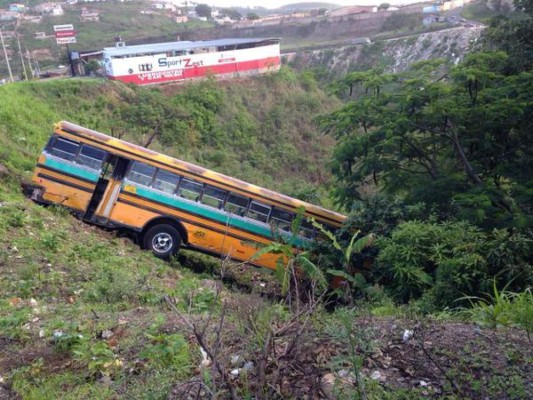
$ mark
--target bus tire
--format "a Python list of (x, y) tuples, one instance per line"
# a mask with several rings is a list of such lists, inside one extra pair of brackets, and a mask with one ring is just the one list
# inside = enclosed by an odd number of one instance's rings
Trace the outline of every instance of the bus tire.
[(147, 230), (143, 237), (143, 247), (146, 249), (151, 250), (154, 255), (163, 259), (168, 259), (177, 253), (181, 244), (181, 237), (178, 231), (173, 226), (165, 224), (159, 224), (161, 225), (156, 225)]

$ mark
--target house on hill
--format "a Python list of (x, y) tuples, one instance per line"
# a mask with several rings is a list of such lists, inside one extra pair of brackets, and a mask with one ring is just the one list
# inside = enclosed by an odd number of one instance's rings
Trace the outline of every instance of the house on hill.
[(24, 4), (16, 3), (11, 3), (10, 5), (9, 3), (9, 8), (8, 10), (12, 12), (22, 13), (27, 11), (27, 9), (25, 5)]
[(97, 12), (92, 11), (85, 7), (83, 7), (81, 12), (80, 19), (81, 22), (95, 22), (99, 21), (99, 13)]
[(21, 15), (17, 12), (10, 11), (4, 10), (0, 10), (0, 21), (4, 21), (4, 22), (17, 20), (20, 16)]
[(60, 3), (56, 3), (48, 2), (47, 3), (43, 3), (36, 6), (35, 6), (33, 10), (37, 13), (38, 13), (42, 15), (61, 16), (65, 14)]

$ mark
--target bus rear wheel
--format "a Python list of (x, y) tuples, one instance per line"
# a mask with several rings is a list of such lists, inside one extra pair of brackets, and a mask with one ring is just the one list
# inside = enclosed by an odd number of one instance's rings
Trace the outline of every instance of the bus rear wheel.
[(170, 257), (178, 252), (181, 242), (181, 238), (179, 232), (173, 227), (170, 225), (162, 224), (160, 225), (156, 225), (147, 230), (143, 237), (143, 245), (145, 249), (151, 250), (154, 255), (163, 259), (169, 259)]

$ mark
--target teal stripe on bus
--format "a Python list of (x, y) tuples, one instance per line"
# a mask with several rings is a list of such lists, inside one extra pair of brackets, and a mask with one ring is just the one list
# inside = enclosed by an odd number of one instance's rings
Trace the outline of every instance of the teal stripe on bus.
[(63, 162), (47, 157), (46, 158), (44, 165), (53, 169), (67, 173), (71, 175), (78, 176), (82, 178), (93, 182), (97, 182), (99, 178), (99, 174), (90, 172), (84, 169), (67, 162)]
[[(270, 227), (258, 225), (239, 218), (228, 218), (229, 214), (224, 211), (215, 209), (201, 204), (188, 201), (178, 197), (168, 195), (135, 185), (130, 182), (126, 183), (136, 187), (136, 195), (177, 208), (186, 212), (213, 220), (226, 225), (272, 239), (273, 237)], [(291, 240), (292, 234), (283, 232), (280, 234), (286, 239), (290, 241), (293, 245), (304, 248), (309, 247), (308, 241), (297, 238)]]

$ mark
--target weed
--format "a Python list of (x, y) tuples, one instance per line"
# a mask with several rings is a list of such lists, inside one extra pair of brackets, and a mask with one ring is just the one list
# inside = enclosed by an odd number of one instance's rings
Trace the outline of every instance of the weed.
[(178, 282), (175, 289), (173, 291), (173, 295), (179, 300), (178, 305), (183, 310), (189, 312), (204, 312), (210, 310), (219, 303), (216, 291), (211, 288), (201, 287), (197, 281), (187, 279), (183, 279)]
[(148, 334), (144, 335), (151, 341), (140, 354), (142, 357), (146, 358), (153, 363), (163, 367), (171, 367), (176, 371), (184, 374), (191, 368), (191, 363), (187, 341), (181, 334), (165, 334), (161, 333), (159, 334)]
[(44, 249), (52, 252), (56, 252), (59, 248), (61, 243), (65, 236), (64, 234), (57, 232), (46, 232), (41, 235), (41, 241), (40, 239), (41, 244)]
[(531, 341), (531, 334), (533, 331), (533, 293), (530, 287), (523, 292), (514, 294), (510, 312), (510, 321), (516, 326), (526, 331), (529, 341)]
[(504, 289), (500, 291), (496, 285), (496, 281), (494, 280), (492, 294), (488, 294), (486, 299), (474, 296), (466, 296), (460, 299), (468, 299), (473, 307), (465, 312), (470, 315), (473, 320), (480, 324), (488, 327), (492, 329), (502, 326), (506, 327), (509, 326), (511, 321), (509, 312), (512, 304), (512, 294)]
[(2, 332), (2, 335), (10, 339), (24, 340), (29, 338), (29, 331), (24, 327), (29, 321), (31, 314), (31, 308), (23, 307), (18, 309), (12, 310), (6, 315), (0, 315), (0, 332)]
[(365, 358), (372, 352), (373, 348), (372, 335), (369, 329), (358, 324), (355, 320), (356, 315), (353, 310), (343, 310), (337, 311), (336, 315), (340, 323), (340, 326), (331, 327), (330, 334), (335, 339), (341, 341), (347, 350), (347, 354), (342, 355), (333, 359), (333, 368), (348, 367), (355, 380), (356, 386), (356, 393), (352, 394), (354, 399), (368, 399), (366, 386), (367, 382), (362, 373), (362, 369)]
[(75, 360), (86, 365), (92, 377), (107, 376), (114, 376), (119, 373), (123, 365), (122, 361), (117, 358), (106, 342), (99, 341), (95, 343), (83, 340), (78, 343), (74, 344), (72, 352)]
[(85, 286), (85, 297), (92, 302), (98, 302), (102, 301), (108, 303), (114, 303), (127, 300), (133, 300), (137, 299), (138, 294), (136, 290), (137, 283), (132, 271), (127, 271), (122, 268), (116, 267), (112, 265), (106, 265), (97, 271), (92, 279)]

